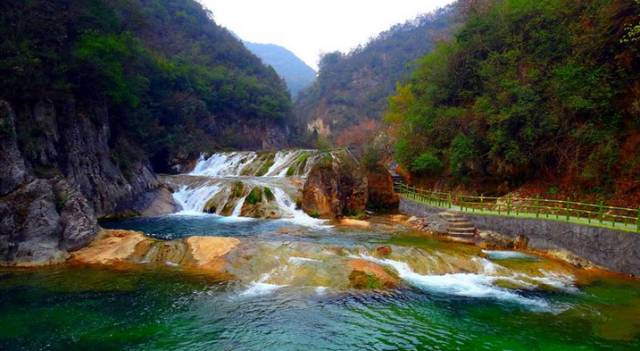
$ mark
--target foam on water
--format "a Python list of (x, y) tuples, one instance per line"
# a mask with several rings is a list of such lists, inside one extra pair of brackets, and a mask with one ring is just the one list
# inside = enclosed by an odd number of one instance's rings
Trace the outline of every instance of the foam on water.
[[(534, 309), (548, 311), (552, 310), (548, 302), (541, 298), (527, 297), (510, 290), (496, 285), (496, 281), (505, 280), (518, 284), (522, 282), (522, 288), (533, 288), (532, 284), (521, 280), (516, 276), (505, 276), (493, 275), (496, 271), (496, 266), (487, 260), (483, 260), (483, 273), (452, 273), (441, 275), (424, 275), (414, 272), (407, 263), (388, 259), (381, 259), (367, 255), (360, 255), (359, 257), (376, 263), (394, 268), (398, 273), (399, 277), (415, 287), (431, 292), (476, 298), (486, 298), (522, 304)], [(546, 285), (567, 289), (567, 284), (573, 282), (570, 278), (557, 275), (548, 275), (543, 278), (525, 276), (535, 281), (553, 282)], [(522, 274), (520, 277), (525, 278)]]
[(250, 283), (247, 289), (240, 293), (239, 296), (246, 297), (253, 297), (258, 296), (267, 295), (287, 285), (281, 285), (266, 283), (267, 280), (271, 277), (271, 273), (265, 273), (256, 281)]
[(314, 218), (308, 215), (303, 211), (299, 209), (296, 209), (296, 205), (286, 192), (279, 188), (275, 187), (272, 189), (276, 201), (281, 209), (282, 209), (290, 215), (290, 218), (284, 219), (298, 225), (315, 227), (326, 226), (326, 221)]
[(289, 256), (288, 262), (294, 264), (298, 264), (296, 265), (312, 262), (321, 262), (320, 260), (309, 258), (303, 257), (291, 256), (290, 258)]

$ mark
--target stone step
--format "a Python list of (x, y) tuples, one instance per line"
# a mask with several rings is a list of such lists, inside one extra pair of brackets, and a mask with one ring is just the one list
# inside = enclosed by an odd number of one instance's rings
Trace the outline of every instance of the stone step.
[(449, 231), (448, 234), (448, 235), (452, 236), (463, 237), (472, 237), (475, 235), (475, 231), (473, 232), (453, 232)]
[(466, 218), (462, 217), (458, 218), (445, 218), (446, 221), (450, 223), (465, 223), (470, 221)]
[(468, 227), (453, 227), (449, 226), (448, 229), (448, 231), (465, 232), (475, 232), (476, 228), (472, 226)]
[(465, 216), (462, 213), (458, 212), (449, 211), (439, 213), (440, 217), (441, 216), (449, 218), (453, 217), (454, 218), (460, 218)]

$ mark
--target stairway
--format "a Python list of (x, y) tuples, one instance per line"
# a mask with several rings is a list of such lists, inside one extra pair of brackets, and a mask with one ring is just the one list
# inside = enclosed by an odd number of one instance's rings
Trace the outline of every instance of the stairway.
[(440, 217), (447, 221), (448, 225), (448, 235), (458, 237), (467, 237), (465, 238), (473, 237), (476, 233), (476, 228), (462, 213), (453, 211), (440, 212)]

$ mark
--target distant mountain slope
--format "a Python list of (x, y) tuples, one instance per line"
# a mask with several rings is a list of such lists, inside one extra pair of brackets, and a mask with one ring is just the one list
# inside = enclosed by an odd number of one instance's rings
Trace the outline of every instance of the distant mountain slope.
[(264, 44), (245, 42), (245, 46), (266, 64), (272, 66), (276, 71), (285, 81), (293, 98), (295, 98), (301, 90), (312, 84), (316, 77), (316, 72), (292, 52), (285, 48), (274, 44)]
[(335, 141), (350, 128), (361, 129), (361, 124), (368, 124), (372, 121), (380, 121), (387, 104), (387, 98), (394, 93), (397, 82), (408, 78), (416, 60), (432, 50), (437, 41), (447, 39), (451, 29), (460, 19), (461, 6), (459, 2), (430, 14), (421, 16), (411, 21), (397, 25), (382, 33), (365, 45), (347, 54), (336, 52), (327, 54), (321, 59), (318, 77), (315, 83), (309, 88), (303, 91), (296, 102), (295, 109), (296, 116), (307, 131), (314, 131)]

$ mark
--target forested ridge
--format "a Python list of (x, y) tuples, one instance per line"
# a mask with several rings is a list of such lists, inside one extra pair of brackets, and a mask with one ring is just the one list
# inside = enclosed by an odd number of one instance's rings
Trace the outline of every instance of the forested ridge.
[(472, 189), (479, 183), (492, 184), (488, 189), (503, 191), (520, 187), (552, 196), (560, 192), (564, 197), (577, 194), (604, 199), (617, 199), (619, 203), (640, 203), (640, 42), (638, 38), (640, 3), (630, 0), (605, 1), (555, 0), (534, 1), (502, 0), (476, 2), (465, 23), (450, 41), (440, 43), (434, 51), (421, 59), (410, 80), (397, 88), (396, 95), (390, 99), (386, 118), (396, 138), (395, 153), (397, 161), (417, 179), (446, 186), (466, 185)]
[(321, 138), (342, 146), (359, 141), (353, 136), (363, 130), (371, 132), (376, 129), (383, 117), (388, 97), (393, 94), (397, 82), (408, 78), (415, 67), (416, 60), (433, 49), (436, 42), (446, 39), (451, 31), (463, 18), (464, 6), (465, 2), (457, 2), (430, 14), (425, 14), (405, 23), (397, 25), (371, 39), (367, 44), (358, 47), (346, 54), (339, 52), (326, 53), (320, 60), (318, 78), (310, 87), (302, 91), (295, 104), (296, 118), (308, 132), (319, 134)]
[[(187, 154), (222, 147), (261, 147), (258, 140), (247, 140), (238, 124), (248, 129), (269, 126), (286, 126), (291, 116), (291, 103), (285, 85), (272, 68), (264, 65), (225, 29), (216, 25), (211, 16), (199, 3), (191, 0), (103, 0), (55, 1), (47, 0), (17, 1), (9, 0), (0, 4), (0, 76), (0, 98), (9, 101), (18, 109), (46, 98), (57, 104), (71, 96), (79, 106), (105, 105), (108, 109), (113, 132), (114, 157), (121, 163), (147, 156), (164, 163), (169, 154)], [(17, 125), (21, 129), (20, 142), (28, 147), (30, 135), (39, 132)], [(123, 147), (115, 140), (127, 140), (142, 147), (135, 155), (134, 148)]]

